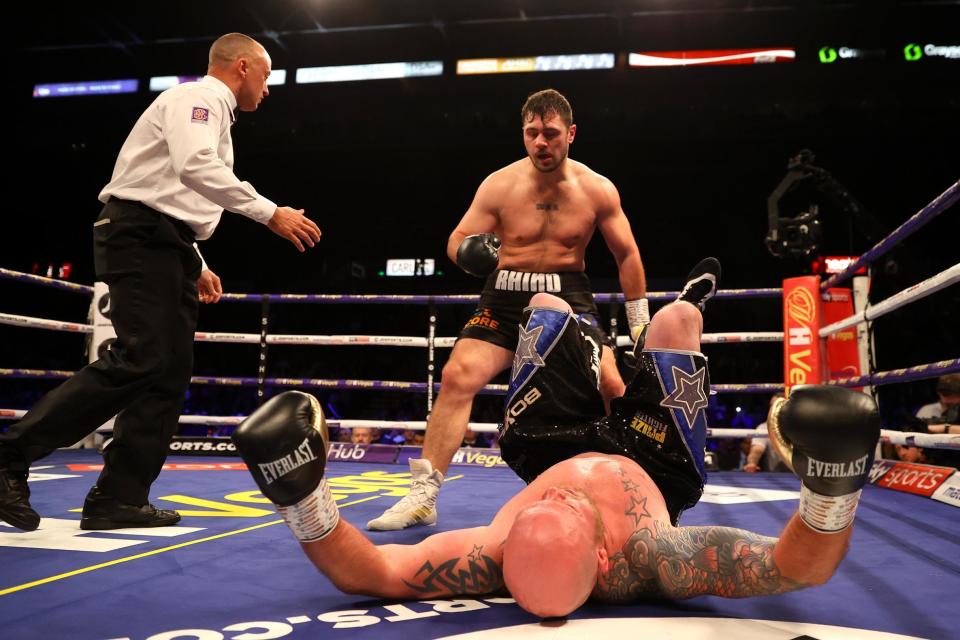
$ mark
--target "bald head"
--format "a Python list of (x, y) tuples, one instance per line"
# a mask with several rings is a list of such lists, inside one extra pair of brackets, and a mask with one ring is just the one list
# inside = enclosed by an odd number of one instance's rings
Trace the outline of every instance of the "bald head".
[(272, 69), (272, 61), (265, 48), (255, 40), (245, 35), (237, 33), (230, 33), (218, 38), (210, 48), (208, 74), (222, 81), (234, 94), (237, 100), (237, 107), (242, 111), (255, 111), (261, 102), (269, 93), (267, 82)]
[(520, 607), (539, 617), (556, 617), (569, 615), (587, 600), (596, 584), (598, 574), (606, 561), (606, 553), (602, 545), (602, 524), (595, 510), (584, 497), (572, 494), (568, 497), (550, 498), (533, 504), (518, 514), (504, 544), (503, 571), (505, 585)]
[(239, 33), (231, 33), (222, 36), (215, 41), (209, 50), (208, 65), (209, 69), (221, 68), (229, 65), (241, 58), (253, 59), (266, 57), (266, 49), (254, 39)]

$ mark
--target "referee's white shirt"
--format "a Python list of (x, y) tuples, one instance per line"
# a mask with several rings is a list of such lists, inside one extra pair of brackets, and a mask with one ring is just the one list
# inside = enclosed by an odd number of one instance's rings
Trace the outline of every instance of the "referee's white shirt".
[(250, 183), (239, 180), (233, 173), (234, 158), (230, 131), (237, 102), (233, 92), (221, 81), (209, 75), (196, 82), (184, 83), (162, 92), (139, 118), (127, 138), (118, 156), (110, 183), (99, 193), (99, 201), (106, 203), (110, 197), (136, 201), (188, 224), (194, 231), (198, 240), (210, 238), (225, 208), (265, 224), (270, 220), (277, 207), (275, 203), (259, 195)]

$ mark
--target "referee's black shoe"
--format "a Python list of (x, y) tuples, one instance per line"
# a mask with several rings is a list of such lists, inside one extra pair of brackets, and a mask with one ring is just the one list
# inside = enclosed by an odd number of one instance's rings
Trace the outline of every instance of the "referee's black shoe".
[(81, 530), (108, 530), (126, 528), (155, 527), (169, 526), (177, 524), (181, 518), (180, 514), (172, 510), (158, 509), (151, 504), (135, 505), (124, 503), (111, 496), (105, 494), (95, 485), (88, 494), (84, 503), (80, 525)]
[(31, 506), (29, 502), (30, 492), (27, 482), (30, 467), (11, 445), (0, 443), (0, 519), (16, 528), (26, 531), (32, 531), (38, 528), (40, 521), (40, 516)]

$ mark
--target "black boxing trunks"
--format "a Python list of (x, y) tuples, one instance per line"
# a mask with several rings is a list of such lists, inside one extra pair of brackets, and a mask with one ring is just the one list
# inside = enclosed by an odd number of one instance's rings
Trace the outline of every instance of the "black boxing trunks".
[(516, 349), (518, 342), (517, 329), (521, 322), (524, 309), (535, 292), (546, 292), (558, 296), (570, 304), (576, 314), (581, 314), (587, 327), (585, 331), (601, 344), (613, 347), (613, 343), (600, 327), (598, 312), (592, 294), (588, 277), (582, 272), (534, 273), (509, 270), (497, 270), (488, 276), (478, 306), (459, 334), (458, 338), (472, 338), (498, 345), (511, 351)]
[(623, 455), (637, 462), (652, 478), (663, 495), (673, 524), (677, 524), (682, 511), (695, 505), (701, 496), (706, 478), (704, 455), (709, 378), (704, 355), (692, 351), (650, 350), (640, 353), (636, 375), (627, 387), (625, 396), (611, 401), (611, 415), (605, 417), (599, 389), (599, 345), (582, 330), (583, 324), (577, 316), (556, 309), (532, 308), (525, 311), (509, 387), (499, 442), (503, 459), (527, 483), (554, 464), (586, 452)]

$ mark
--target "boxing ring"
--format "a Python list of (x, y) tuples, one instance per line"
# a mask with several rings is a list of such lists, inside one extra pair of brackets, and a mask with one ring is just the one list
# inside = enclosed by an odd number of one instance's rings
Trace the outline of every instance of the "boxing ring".
[[(849, 555), (828, 585), (780, 596), (735, 600), (707, 597), (680, 602), (654, 601), (625, 606), (586, 605), (564, 622), (538, 622), (504, 595), (410, 602), (381, 601), (338, 593), (307, 561), (224, 438), (175, 440), (170, 453), (212, 453), (218, 456), (172, 455), (150, 494), (157, 507), (178, 509), (184, 517), (179, 527), (88, 532), (78, 530), (79, 508), (100, 467), (101, 457), (92, 449), (62, 450), (38, 462), (31, 472), (32, 503), (44, 517), (38, 531), (25, 533), (0, 525), (0, 629), (4, 638), (121, 638), (158, 640), (416, 636), (427, 638), (576, 638), (615, 634), (680, 638), (952, 638), (960, 636), (960, 616), (953, 602), (960, 586), (960, 543), (956, 534), (960, 502), (958, 473), (878, 459), (861, 499)], [(224, 294), (221, 303), (261, 305), (259, 333), (197, 332), (196, 341), (259, 345), (257, 377), (194, 377), (194, 385), (254, 388), (261, 399), (272, 389), (335, 390), (386, 390), (424, 395), (428, 412), (437, 388), (435, 351), (452, 347), (454, 338), (436, 336), (438, 308), (475, 303), (479, 296), (401, 296)], [(268, 345), (400, 346), (428, 350), (424, 382), (267, 377)], [(684, 514), (682, 525), (733, 525), (775, 537), (797, 506), (799, 483), (791, 474), (732, 472), (711, 473), (703, 500)], [(327, 477), (343, 516), (360, 528), (409, 489), (408, 458), (419, 456), (419, 447), (332, 443)], [(459, 450), (440, 496), (438, 526), (369, 534), (376, 543), (410, 543), (434, 532), (482, 525), (522, 484), (492, 449)], [(328, 335), (277, 335), (268, 332), (270, 307), (277, 304), (427, 305), (430, 317), (425, 336)], [(960, 281), (958, 264), (838, 321), (818, 327), (818, 340), (867, 323)], [(818, 284), (825, 293), (880, 257), (960, 199), (959, 181), (840, 273)], [(893, 384), (960, 371), (956, 357), (891, 371), (871, 371), (824, 382), (850, 387)], [(95, 326), (0, 312), (0, 324), (89, 335)], [(960, 450), (959, 436), (903, 433), (884, 429), (881, 441)], [(784, 341), (784, 327), (774, 331), (703, 334), (705, 345)], [(0, 277), (92, 296), (93, 288), (0, 269)], [(71, 376), (70, 370), (0, 369), (0, 378), (54, 381)], [(715, 392), (771, 394), (784, 390), (784, 381), (754, 384), (714, 383)], [(330, 426), (424, 429), (423, 421), (329, 420)], [(720, 290), (716, 297), (738, 299), (783, 298), (781, 289)], [(183, 424), (228, 425), (240, 423), (242, 416), (182, 416)], [(754, 435), (750, 429), (710, 429), (710, 438), (742, 438)], [(677, 292), (649, 293), (651, 303), (672, 301)], [(615, 307), (609, 331), (621, 347), (630, 340), (617, 334)], [(617, 305), (623, 296), (598, 293), (597, 303)], [(0, 418), (17, 419), (23, 408), (0, 408)], [(474, 423), (474, 432), (495, 432), (496, 424)], [(484, 394), (504, 393), (506, 385), (488, 385)]]

